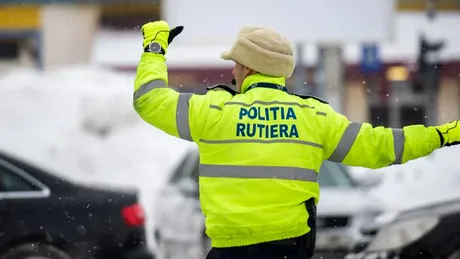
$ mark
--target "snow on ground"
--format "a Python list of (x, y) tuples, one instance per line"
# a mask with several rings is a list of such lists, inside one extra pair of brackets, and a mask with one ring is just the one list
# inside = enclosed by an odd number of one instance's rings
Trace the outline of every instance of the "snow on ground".
[(141, 198), (147, 212), (152, 210), (155, 192), (165, 179), (167, 174), (191, 144), (170, 136), (147, 124), (135, 112), (132, 105), (133, 77), (94, 67), (73, 67), (52, 70), (42, 74), (33, 70), (19, 70), (0, 76), (0, 150), (19, 156), (61, 175), (81, 182), (121, 186), (135, 186), (141, 189)]

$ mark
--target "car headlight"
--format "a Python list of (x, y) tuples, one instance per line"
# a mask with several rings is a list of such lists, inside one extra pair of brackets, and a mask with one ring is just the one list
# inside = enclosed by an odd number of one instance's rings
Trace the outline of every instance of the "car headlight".
[(358, 216), (359, 216), (361, 220), (363, 225), (373, 224), (378, 216), (380, 216), (383, 212), (383, 211), (375, 209), (365, 209), (367, 210), (363, 210)]
[(384, 212), (381, 210), (375, 209), (371, 209), (373, 210), (367, 210), (363, 212), (363, 215), (368, 218), (374, 220)]
[(379, 230), (376, 236), (369, 246), (367, 251), (376, 251), (393, 250), (398, 249), (413, 242), (417, 240), (427, 233), (437, 225), (439, 220), (437, 217), (420, 217), (418, 218), (401, 221), (395, 221), (386, 226)]
[(375, 218), (375, 224), (382, 226), (387, 224), (396, 219), (397, 219), (398, 213), (399, 212), (392, 211), (388, 211), (383, 213), (382, 214)]

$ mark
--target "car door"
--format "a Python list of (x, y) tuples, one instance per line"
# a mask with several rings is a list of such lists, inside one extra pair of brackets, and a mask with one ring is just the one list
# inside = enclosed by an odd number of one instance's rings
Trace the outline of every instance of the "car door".
[(189, 171), (184, 176), (178, 183), (178, 188), (181, 192), (184, 198), (184, 202), (186, 203), (186, 212), (188, 217), (183, 217), (184, 223), (195, 241), (201, 241), (201, 238), (204, 227), (204, 215), (202, 214), (199, 197), (199, 187), (198, 183), (199, 171), (199, 160), (198, 156), (194, 156), (190, 165), (187, 171)]
[(181, 225), (181, 232), (188, 237), (190, 241), (195, 242), (200, 240), (204, 220), (201, 211), (199, 200), (198, 173), (199, 161), (197, 153), (192, 152), (187, 158), (187, 162), (184, 167), (179, 178), (174, 185), (180, 193), (181, 201), (177, 212), (180, 217), (177, 222), (180, 227)]
[(25, 172), (9, 163), (1, 159), (0, 160), (0, 232), (4, 234), (0, 236), (0, 244), (8, 243), (9, 239), (13, 239), (17, 238), (21, 235), (27, 234), (28, 227), (24, 225), (26, 221), (24, 217), (33, 217), (34, 207), (37, 206), (36, 199), (43, 199), (49, 196), (50, 192), (46, 187), (34, 178)]
[(172, 174), (167, 184), (161, 193), (161, 197), (157, 199), (156, 216), (157, 225), (163, 240), (173, 240), (183, 242), (194, 242), (195, 236), (194, 224), (192, 223), (197, 210), (198, 191), (197, 184), (197, 180), (192, 178), (193, 172), (197, 164), (197, 155), (190, 151), (182, 160)]

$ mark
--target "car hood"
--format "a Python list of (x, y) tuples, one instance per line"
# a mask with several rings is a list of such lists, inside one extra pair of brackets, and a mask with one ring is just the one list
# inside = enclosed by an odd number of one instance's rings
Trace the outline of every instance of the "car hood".
[(345, 214), (350, 215), (365, 210), (383, 210), (383, 203), (378, 199), (374, 196), (364, 190), (353, 188), (348, 189), (342, 188), (322, 188), (321, 190), (319, 203), (317, 207), (318, 207), (318, 215), (341, 215)]
[(404, 219), (417, 217), (421, 217), (429, 215), (443, 215), (460, 212), (460, 198), (454, 199), (441, 201), (427, 205), (418, 207), (413, 209), (406, 210), (401, 212), (398, 219)]

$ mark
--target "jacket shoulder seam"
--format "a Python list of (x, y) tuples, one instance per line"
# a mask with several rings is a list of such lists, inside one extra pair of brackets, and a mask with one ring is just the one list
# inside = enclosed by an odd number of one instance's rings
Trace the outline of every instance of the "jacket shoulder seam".
[(208, 91), (215, 90), (223, 90), (231, 94), (233, 95), (231, 96), (234, 96), (238, 94), (238, 92), (229, 87), (230, 86), (224, 85), (219, 84), (217, 85), (210, 86), (206, 88)]
[(306, 95), (294, 93), (291, 94), (298, 97), (299, 97), (305, 100), (308, 99), (313, 99), (320, 102), (321, 103), (325, 104), (329, 104), (329, 102), (319, 97), (312, 95)]

